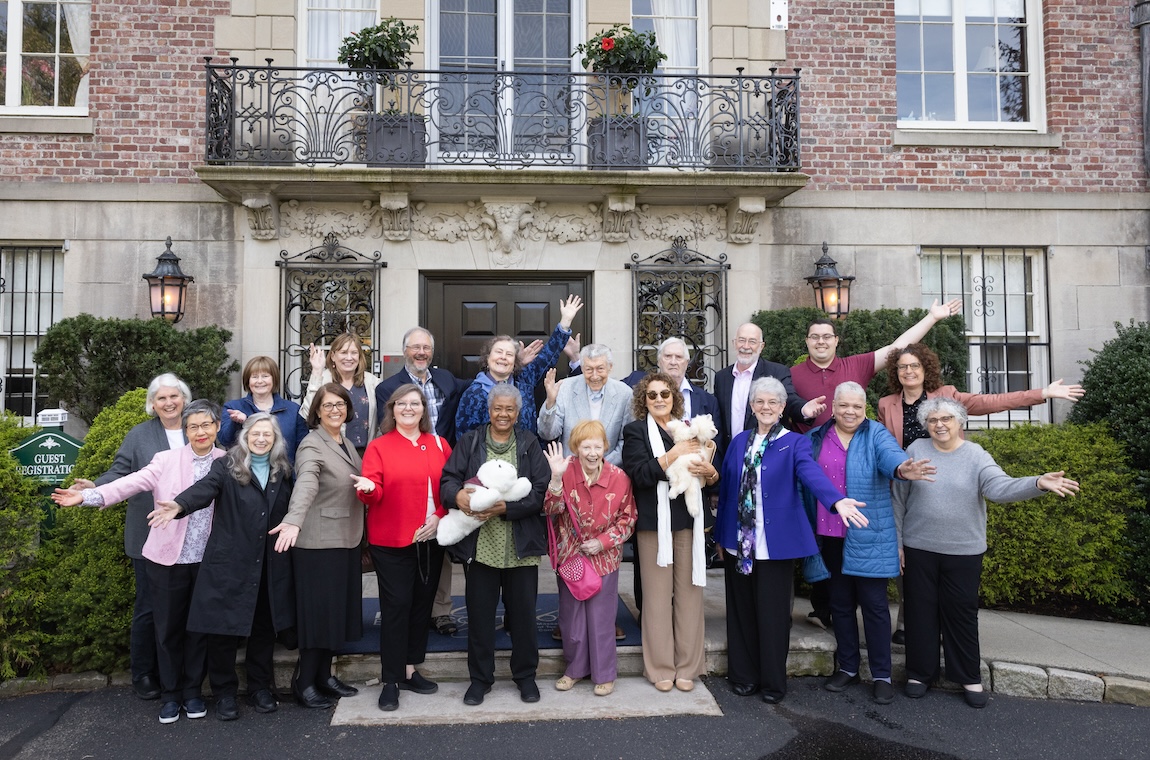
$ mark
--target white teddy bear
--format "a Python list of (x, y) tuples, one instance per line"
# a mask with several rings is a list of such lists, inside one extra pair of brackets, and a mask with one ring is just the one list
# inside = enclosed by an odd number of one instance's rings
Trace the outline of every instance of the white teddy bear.
[(710, 414), (693, 417), (688, 424), (678, 420), (671, 420), (666, 427), (676, 443), (697, 438), (703, 446), (703, 452), (679, 457), (667, 468), (666, 472), (670, 486), (669, 497), (674, 498), (680, 494), (684, 494), (688, 513), (693, 517), (698, 517), (702, 512), (702, 490), (703, 484), (700, 478), (691, 474), (689, 470), (691, 464), (712, 459), (716, 447), (713, 441), (718, 432)]
[[(510, 463), (494, 460), (486, 462), (478, 468), (476, 481), (470, 480), (464, 486), (471, 492), (469, 508), (474, 512), (486, 511), (498, 501), (513, 502), (526, 497), (532, 490), (531, 480), (517, 476), (516, 470)], [(449, 509), (447, 515), (438, 522), (437, 541), (442, 546), (454, 545), (482, 525), (482, 521), (457, 509)]]

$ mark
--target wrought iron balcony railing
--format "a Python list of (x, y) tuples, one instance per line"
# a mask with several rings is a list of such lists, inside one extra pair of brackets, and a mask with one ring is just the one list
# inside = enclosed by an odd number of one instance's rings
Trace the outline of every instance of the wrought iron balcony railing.
[(216, 65), (206, 60), (206, 159), (208, 163), (248, 165), (356, 165), (406, 167), (560, 168), (716, 170), (770, 172), (797, 171), (800, 167), (799, 70), (789, 75), (746, 76), (740, 68), (734, 76), (660, 75), (632, 77), (566, 72), (529, 73), (485, 70), (406, 70), (398, 72), (359, 71), (263, 66)]

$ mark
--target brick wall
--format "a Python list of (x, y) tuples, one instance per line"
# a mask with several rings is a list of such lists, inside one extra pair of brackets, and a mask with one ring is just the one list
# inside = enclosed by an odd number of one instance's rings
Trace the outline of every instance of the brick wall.
[(0, 134), (0, 166), (17, 168), (10, 177), (23, 181), (106, 182), (197, 182), (191, 167), (203, 163), (204, 56), (226, 57), (227, 52), (214, 48), (215, 18), (229, 13), (230, 0), (146, 0), (129, 4), (93, 2), (91, 20), (92, 26), (89, 112), (95, 123), (92, 135)]
[(902, 147), (891, 144), (896, 125), (894, 1), (865, 0), (791, 0), (786, 67), (802, 67), (803, 167), (812, 176), (811, 189), (870, 190), (973, 189), (991, 191), (1145, 191), (1147, 177), (1143, 166), (1138, 33), (1129, 26), (1129, 0), (1047, 0), (1044, 4), (1047, 128), (1062, 137), (1061, 148), (1004, 148)]

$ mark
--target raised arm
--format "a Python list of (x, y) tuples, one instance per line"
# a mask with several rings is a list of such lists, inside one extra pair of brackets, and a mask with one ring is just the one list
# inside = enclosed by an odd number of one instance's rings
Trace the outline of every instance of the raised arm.
[(945, 304), (940, 304), (936, 298), (925, 316), (918, 322), (898, 337), (893, 343), (876, 350), (874, 356), (876, 373), (885, 369), (888, 355), (892, 349), (903, 348), (913, 343), (920, 342), (937, 322), (956, 314), (960, 313), (962, 306), (962, 299), (954, 299)]

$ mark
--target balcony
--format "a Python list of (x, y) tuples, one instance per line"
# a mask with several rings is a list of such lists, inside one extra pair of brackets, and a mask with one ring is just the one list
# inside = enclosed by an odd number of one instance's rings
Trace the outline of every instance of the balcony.
[(322, 195), (336, 200), (377, 196), (382, 185), (399, 183), (445, 199), (472, 197), (478, 192), (508, 192), (508, 186), (529, 186), (532, 195), (568, 199), (585, 196), (589, 185), (608, 192), (622, 188), (652, 202), (720, 202), (748, 193), (774, 201), (804, 186), (808, 177), (800, 173), (799, 74), (758, 76), (676, 75), (612, 76), (564, 71), (530, 73), (488, 70), (407, 70), (396, 72), (266, 66), (219, 65), (206, 61), (205, 166), (196, 169), (203, 180), (231, 199), (256, 190), (285, 195), (323, 183)]

